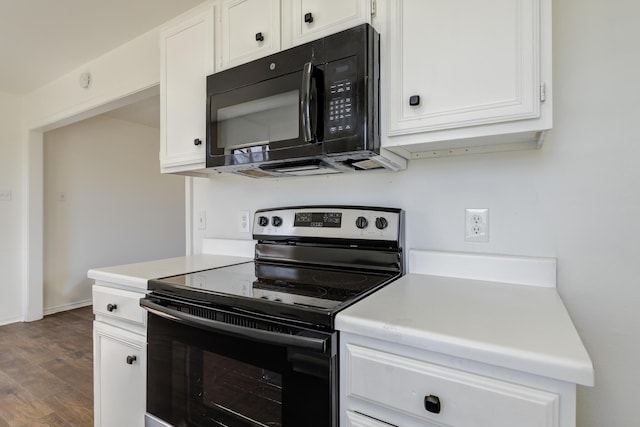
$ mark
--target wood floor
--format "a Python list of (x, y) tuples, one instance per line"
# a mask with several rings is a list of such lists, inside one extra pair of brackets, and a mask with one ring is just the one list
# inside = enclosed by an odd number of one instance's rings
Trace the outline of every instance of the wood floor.
[(41, 321), (25, 323), (17, 323), (0, 327), (0, 427), (59, 427), (76, 426), (89, 427), (93, 425), (92, 317), (91, 306), (47, 316)]

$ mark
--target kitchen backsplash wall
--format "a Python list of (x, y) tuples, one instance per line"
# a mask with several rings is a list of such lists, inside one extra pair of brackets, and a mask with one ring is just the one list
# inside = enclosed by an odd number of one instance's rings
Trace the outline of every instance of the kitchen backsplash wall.
[[(377, 205), (403, 208), (406, 212), (407, 247), (457, 251), (472, 251), (542, 256), (556, 256), (547, 219), (551, 193), (543, 191), (550, 178), (544, 160), (545, 152), (531, 151), (414, 161), (406, 171), (396, 173), (381, 171), (314, 177), (257, 180), (233, 175), (221, 175), (209, 180), (195, 179), (194, 204), (194, 224), (202, 211), (206, 210), (207, 230), (194, 229), (194, 250), (198, 253), (202, 237), (214, 236), (243, 239), (251, 238), (249, 234), (240, 231), (240, 211), (254, 211), (258, 208), (290, 205), (325, 204)], [(464, 241), (465, 208), (489, 208), (490, 238), (488, 243), (473, 243)]]

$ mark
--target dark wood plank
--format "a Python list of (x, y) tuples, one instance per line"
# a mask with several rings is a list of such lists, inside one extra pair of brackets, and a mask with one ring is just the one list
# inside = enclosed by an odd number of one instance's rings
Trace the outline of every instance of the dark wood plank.
[[(24, 424), (20, 425), (20, 427), (73, 427), (73, 425), (67, 422), (56, 414), (54, 413), (42, 418), (35, 420), (29, 421)], [(89, 427), (89, 425), (86, 426)]]
[(47, 405), (53, 408), (57, 416), (75, 426), (86, 426), (88, 427), (93, 425), (93, 399), (70, 386), (66, 386), (54, 394), (49, 394), (44, 400)]
[(93, 426), (93, 382), (92, 327), (93, 316), (91, 306), (79, 309), (55, 314), (38, 321), (27, 323), (17, 323), (0, 327), (0, 427), (85, 427)]
[(54, 413), (53, 409), (43, 401), (18, 385), (11, 392), (4, 395), (0, 398), (0, 412), (2, 415), (11, 426), (20, 426), (26, 423), (34, 422), (46, 417)]

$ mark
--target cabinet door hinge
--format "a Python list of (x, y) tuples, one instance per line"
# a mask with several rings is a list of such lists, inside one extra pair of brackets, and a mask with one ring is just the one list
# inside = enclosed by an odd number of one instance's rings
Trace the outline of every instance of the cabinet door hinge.
[(543, 81), (540, 86), (540, 102), (545, 102), (546, 100), (546, 85)]
[(370, 0), (371, 4), (371, 16), (374, 17), (376, 16), (377, 9), (377, 5), (376, 0)]

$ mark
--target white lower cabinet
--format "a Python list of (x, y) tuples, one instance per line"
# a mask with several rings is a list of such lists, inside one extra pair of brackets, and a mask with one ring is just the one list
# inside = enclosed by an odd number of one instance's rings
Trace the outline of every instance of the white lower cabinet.
[(137, 302), (145, 294), (110, 287), (106, 284), (93, 286), (94, 312), (95, 316), (93, 337), (94, 351), (94, 427), (143, 427), (146, 404), (146, 314)]
[(417, 427), (575, 427), (575, 386), (493, 367), (480, 368), (475, 372), (460, 368), (469, 366), (462, 360), (437, 354), (433, 359), (430, 353), (399, 345), (341, 333), (341, 427), (385, 427), (392, 426)]
[(346, 427), (388, 427), (393, 425), (383, 422), (361, 414), (356, 412), (348, 411), (347, 410), (346, 414)]

